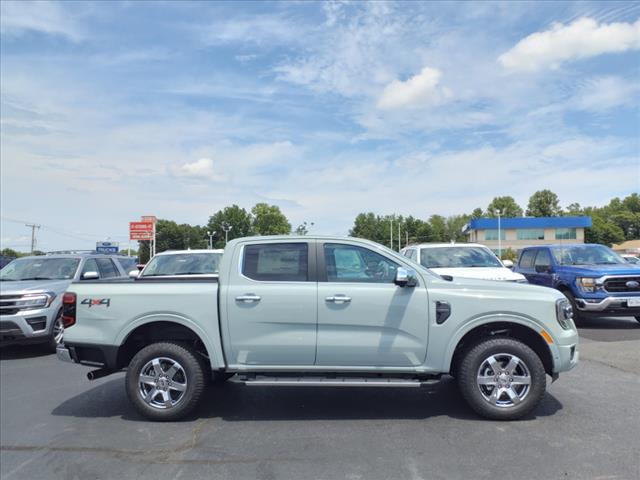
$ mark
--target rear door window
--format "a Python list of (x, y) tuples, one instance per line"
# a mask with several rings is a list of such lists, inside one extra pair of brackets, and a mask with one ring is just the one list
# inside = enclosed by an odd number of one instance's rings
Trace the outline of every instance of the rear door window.
[(88, 272), (93, 272), (98, 273), (99, 276), (102, 276), (98, 267), (96, 260), (92, 258), (85, 260), (81, 275), (83, 275)]
[(519, 267), (525, 269), (531, 269), (533, 266), (534, 259), (536, 255), (536, 251), (534, 250), (527, 250), (522, 253), (522, 254), (519, 261)]
[(118, 271), (112, 260), (107, 258), (100, 258), (95, 260), (96, 261), (100, 270), (100, 274), (101, 278), (111, 278), (118, 277), (119, 275)]
[(242, 268), (242, 274), (251, 279), (261, 281), (302, 282), (308, 281), (309, 276), (308, 269), (308, 243), (274, 243), (270, 244), (248, 245), (244, 248)]
[(551, 258), (549, 253), (548, 250), (544, 249), (539, 249), (535, 259), (535, 264), (534, 262), (535, 267), (540, 267), (538, 266), (546, 267), (550, 267), (551, 265)]

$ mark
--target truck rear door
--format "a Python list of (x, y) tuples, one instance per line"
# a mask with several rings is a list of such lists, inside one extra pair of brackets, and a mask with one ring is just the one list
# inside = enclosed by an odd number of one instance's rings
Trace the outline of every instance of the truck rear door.
[(315, 242), (306, 240), (268, 241), (261, 239), (255, 243), (243, 243), (234, 249), (228, 281), (223, 281), (221, 301), (226, 303), (222, 312), (226, 325), (227, 341), (224, 347), (229, 365), (251, 365), (278, 366), (283, 365), (309, 366), (315, 363), (317, 329), (317, 284), (315, 270)]

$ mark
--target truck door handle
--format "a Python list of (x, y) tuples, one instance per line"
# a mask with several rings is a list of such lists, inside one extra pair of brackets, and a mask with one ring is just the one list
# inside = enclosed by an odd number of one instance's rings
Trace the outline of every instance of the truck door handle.
[(343, 295), (339, 294), (334, 296), (329, 296), (325, 298), (325, 301), (329, 302), (338, 303), (347, 303), (351, 302), (351, 297), (350, 297)]
[(258, 302), (261, 300), (261, 297), (257, 295), (253, 294), (244, 294), (246, 295), (237, 296), (235, 299), (236, 301), (241, 302), (247, 303)]

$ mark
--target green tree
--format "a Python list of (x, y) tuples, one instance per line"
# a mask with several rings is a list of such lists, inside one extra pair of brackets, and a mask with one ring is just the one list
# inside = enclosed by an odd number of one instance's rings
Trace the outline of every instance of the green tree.
[(254, 232), (260, 235), (270, 235), (289, 234), (291, 231), (291, 226), (286, 216), (281, 211), (279, 207), (274, 205), (269, 205), (265, 203), (258, 203), (253, 207), (251, 211), (253, 215), (253, 228)]
[(10, 248), (5, 248), (0, 251), (0, 255), (10, 257), (16, 258), (22, 255), (18, 252)]
[(582, 208), (579, 203), (571, 203), (566, 209), (566, 215), (569, 216), (581, 216), (584, 214), (584, 210)]
[(527, 209), (526, 215), (534, 217), (549, 217), (560, 216), (562, 213), (559, 203), (559, 198), (555, 193), (547, 189), (546, 189), (535, 192), (530, 198)]
[(609, 246), (615, 243), (619, 243), (624, 241), (625, 237), (624, 233), (620, 227), (613, 222), (602, 217), (597, 213), (592, 213), (592, 227), (585, 230), (585, 241), (588, 243), (597, 243)]
[(214, 241), (214, 248), (224, 248), (225, 244), (225, 232), (222, 226), (225, 224), (232, 227), (228, 234), (229, 240), (242, 237), (254, 235), (252, 223), (252, 215), (244, 209), (234, 204), (218, 211), (213, 215), (209, 219), (207, 226), (205, 230), (215, 232)]
[(473, 219), (482, 218), (483, 216), (483, 210), (480, 208), (475, 208), (471, 214), (471, 218)]
[(523, 210), (516, 202), (514, 198), (510, 196), (503, 196), (501, 197), (495, 197), (488, 206), (486, 212), (488, 217), (496, 218), (498, 210), (500, 211), (502, 217), (523, 217)]
[[(207, 247), (207, 240), (203, 227), (186, 224), (178, 224), (174, 221), (162, 219), (158, 219), (156, 226), (156, 252), (159, 253), (163, 251), (170, 250), (200, 249)], [(141, 262), (145, 263), (149, 260), (150, 254), (150, 241), (141, 241), (139, 244), (139, 250), (138, 255)]]
[(501, 251), (501, 260), (510, 260), (513, 262), (517, 261), (516, 260), (518, 255), (516, 251), (515, 251), (510, 247)]
[(432, 241), (437, 242), (447, 242), (451, 239), (448, 236), (446, 221), (445, 217), (438, 215), (432, 215), (429, 219), (429, 223), (431, 231), (431, 235)]
[(466, 241), (467, 237), (465, 233), (463, 233), (463, 229), (469, 221), (471, 217), (467, 215), (454, 215), (447, 218), (445, 222), (445, 235), (448, 241), (462, 242)]
[(356, 216), (353, 227), (349, 230), (349, 235), (353, 237), (362, 238), (378, 242), (380, 241), (381, 233), (381, 218), (370, 211), (366, 213), (361, 213)]

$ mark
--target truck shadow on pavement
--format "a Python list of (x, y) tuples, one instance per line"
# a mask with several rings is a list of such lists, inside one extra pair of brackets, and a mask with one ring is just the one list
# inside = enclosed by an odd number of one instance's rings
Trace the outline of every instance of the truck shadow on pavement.
[[(471, 410), (463, 400), (453, 379), (448, 377), (437, 385), (419, 388), (372, 388), (248, 387), (230, 382), (226, 384), (210, 386), (206, 391), (201, 405), (194, 414), (187, 417), (185, 421), (210, 418), (219, 418), (225, 421), (323, 420), (424, 419), (442, 416), (471, 421), (485, 421)], [(124, 378), (117, 378), (105, 382), (62, 403), (51, 412), (55, 416), (66, 416), (86, 418), (117, 417), (132, 421), (145, 421), (129, 403), (124, 388)], [(535, 411), (520, 421), (525, 421), (553, 415), (564, 407), (552, 394), (548, 393)]]
[(597, 317), (593, 318), (588, 318), (581, 321), (578, 331), (580, 334), (584, 330), (596, 329), (617, 330), (640, 330), (640, 323), (633, 318), (600, 318)]
[(25, 345), (8, 345), (0, 347), (0, 360), (9, 360), (40, 357), (50, 355), (55, 355), (50, 351), (48, 350), (46, 345), (42, 344), (29, 344)]

